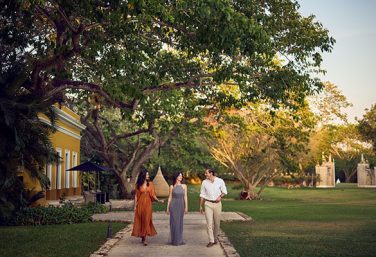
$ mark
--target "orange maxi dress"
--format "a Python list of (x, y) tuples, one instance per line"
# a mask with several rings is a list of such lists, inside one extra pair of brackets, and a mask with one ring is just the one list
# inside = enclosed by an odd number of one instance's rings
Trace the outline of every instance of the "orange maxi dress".
[(134, 217), (134, 221), (133, 230), (131, 235), (136, 237), (153, 236), (157, 234), (152, 222), (152, 202), (155, 196), (155, 190), (152, 182), (149, 182), (149, 186), (145, 189), (141, 187), (140, 189), (136, 189), (137, 203), (136, 209)]

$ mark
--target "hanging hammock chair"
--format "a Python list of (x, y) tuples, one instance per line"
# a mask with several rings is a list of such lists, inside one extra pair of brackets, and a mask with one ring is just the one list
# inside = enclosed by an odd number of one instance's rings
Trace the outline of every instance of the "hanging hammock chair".
[(165, 179), (164, 178), (160, 167), (159, 165), (158, 171), (153, 181), (154, 186), (155, 188), (155, 192), (158, 198), (159, 197), (168, 197), (169, 195), (169, 186)]

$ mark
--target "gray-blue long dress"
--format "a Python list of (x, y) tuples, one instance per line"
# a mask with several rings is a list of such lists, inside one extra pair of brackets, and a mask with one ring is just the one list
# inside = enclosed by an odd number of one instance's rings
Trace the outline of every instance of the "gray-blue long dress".
[(183, 240), (183, 229), (184, 209), (185, 205), (184, 200), (184, 196), (185, 194), (184, 189), (181, 185), (177, 185), (173, 188), (172, 193), (172, 199), (169, 207), (170, 217), (170, 243), (173, 245), (181, 245), (186, 243)]

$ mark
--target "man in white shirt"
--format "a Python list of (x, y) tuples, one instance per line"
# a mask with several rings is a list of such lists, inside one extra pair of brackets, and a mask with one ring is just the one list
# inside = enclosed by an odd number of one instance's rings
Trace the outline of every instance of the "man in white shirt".
[(227, 190), (223, 179), (216, 177), (214, 171), (208, 168), (205, 172), (206, 179), (202, 183), (200, 193), (200, 212), (203, 213), (203, 204), (205, 201), (205, 214), (207, 225), (207, 231), (209, 239), (209, 242), (206, 247), (210, 247), (217, 243), (217, 237), (219, 232), (220, 226), (220, 222), (222, 207), (221, 200), (223, 196), (227, 194)]

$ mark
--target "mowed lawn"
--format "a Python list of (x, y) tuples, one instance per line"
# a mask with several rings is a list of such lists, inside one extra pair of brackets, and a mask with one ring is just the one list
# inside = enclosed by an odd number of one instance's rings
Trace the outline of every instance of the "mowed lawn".
[[(90, 223), (75, 224), (63, 225), (31, 226), (0, 227), (0, 257), (63, 257), (67, 256), (72, 257), (84, 257), (88, 256), (95, 251), (106, 241), (107, 229), (107, 223), (96, 222)], [(122, 223), (112, 223), (112, 228), (113, 234), (125, 227), (128, 224)]]
[[(234, 200), (240, 190), (235, 190), (228, 184), (229, 194), (223, 202), (223, 211), (237, 211), (245, 213), (254, 219), (250, 222), (227, 222), (220, 225), (242, 257), (251, 256), (357, 256), (376, 256), (376, 189), (359, 189), (353, 184), (340, 184), (334, 189), (320, 189), (308, 188), (300, 189), (266, 188), (261, 201), (246, 201)], [(199, 186), (189, 186), (190, 193), (189, 198), (190, 211), (197, 211), (199, 206), (198, 194)], [(164, 206), (155, 204), (154, 209), (163, 210)]]
[[(376, 189), (359, 189), (354, 185), (341, 184), (334, 189), (314, 189), (310, 188), (300, 189), (266, 188), (261, 201), (246, 201), (234, 200), (240, 190), (234, 189), (232, 184), (228, 184), (229, 195), (223, 201), (223, 211), (237, 211), (242, 212), (252, 217), (254, 221), (244, 222), (224, 222), (220, 225), (242, 257), (253, 256), (376, 256)], [(0, 227), (0, 256), (38, 257), (61, 256), (88, 256), (100, 246), (105, 240), (107, 223), (85, 223), (83, 224), (61, 225), (30, 227)], [(199, 205), (199, 186), (189, 186), (189, 211), (198, 211)], [(154, 211), (165, 210), (166, 204), (154, 203)], [(113, 222), (113, 229), (114, 233), (127, 225)]]

